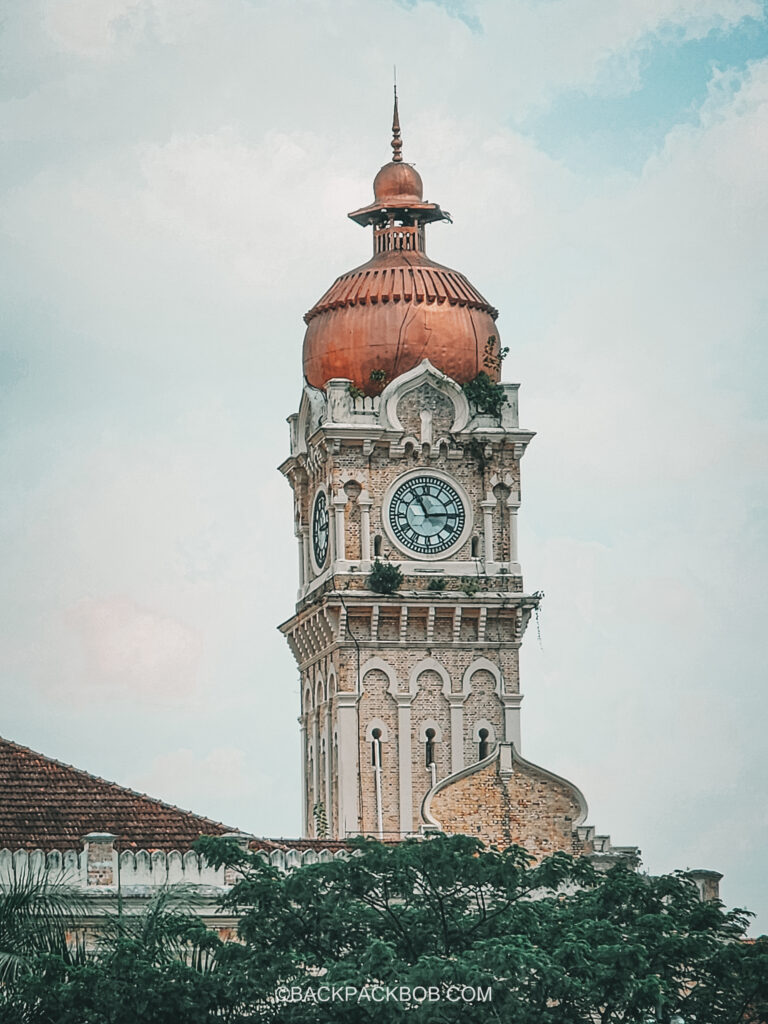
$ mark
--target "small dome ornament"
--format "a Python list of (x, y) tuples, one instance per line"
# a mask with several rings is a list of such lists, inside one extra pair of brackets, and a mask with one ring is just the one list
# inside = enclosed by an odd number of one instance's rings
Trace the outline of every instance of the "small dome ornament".
[(380, 169), (374, 180), (373, 188), (376, 203), (385, 206), (389, 204), (397, 208), (412, 203), (421, 203), (423, 199), (423, 183), (419, 174), (413, 166), (403, 162), (402, 151), (402, 142), (399, 119), (397, 92), (395, 86), (391, 145), (393, 153), (391, 161)]

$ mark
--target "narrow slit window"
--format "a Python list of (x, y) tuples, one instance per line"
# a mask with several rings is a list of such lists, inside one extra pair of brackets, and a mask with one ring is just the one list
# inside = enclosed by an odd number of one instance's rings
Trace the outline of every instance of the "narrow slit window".
[(488, 756), (489, 750), (489, 732), (486, 728), (479, 729), (479, 737), (478, 752), (479, 760), (482, 760)]
[(480, 556), (479, 537), (477, 536), (473, 536), (471, 542), (471, 558), (477, 558)]
[(371, 750), (371, 763), (374, 768), (381, 768), (381, 730), (377, 728), (372, 731)]
[(374, 556), (381, 556), (382, 538), (379, 534), (374, 537)]
[(435, 730), (431, 728), (426, 731), (425, 751), (426, 765), (428, 769), (435, 762)]

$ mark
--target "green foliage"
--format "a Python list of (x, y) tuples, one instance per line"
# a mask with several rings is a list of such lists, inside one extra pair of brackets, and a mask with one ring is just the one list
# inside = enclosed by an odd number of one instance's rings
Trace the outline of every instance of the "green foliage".
[(398, 566), (390, 562), (383, 562), (376, 558), (373, 564), (371, 572), (367, 580), (369, 588), (376, 593), (383, 594), (391, 594), (397, 591), (403, 582), (403, 576)]
[(83, 899), (75, 889), (44, 871), (25, 870), (0, 880), (0, 986), (12, 983), (24, 974), (30, 972), (38, 959), (49, 955), (69, 958), (73, 955), (67, 936), (74, 931), (76, 918), (83, 910)]
[(445, 589), (447, 582), (444, 577), (434, 577), (429, 580), (426, 588), (430, 591), (442, 591)]
[(483, 364), (488, 370), (499, 374), (503, 360), (507, 357), (509, 351), (508, 347), (496, 349), (497, 340), (497, 336), (489, 336), (484, 347), (483, 360)]
[(313, 808), (313, 815), (315, 823), (316, 835), (320, 838), (326, 838), (328, 834), (328, 827), (326, 810), (323, 802), (316, 802)]
[(359, 388), (351, 382), (350, 382), (348, 386), (348, 392), (353, 399), (365, 397), (365, 391)]
[[(768, 1013), (768, 939), (742, 941), (748, 915), (700, 900), (694, 883), (682, 873), (649, 879), (620, 864), (603, 874), (587, 862), (559, 853), (534, 866), (524, 849), (486, 850), (471, 836), (438, 836), (388, 845), (358, 839), (356, 855), (282, 873), (232, 840), (208, 837), (197, 845), (211, 864), (237, 869), (240, 878), (222, 900), (222, 912), (238, 917), (239, 942), (223, 942), (194, 915), (184, 893), (163, 892), (145, 914), (112, 921), (97, 949), (86, 960), (69, 957), (61, 950), (33, 953), (29, 967), (0, 985), (0, 1024), (348, 1024), (413, 1020), (421, 1024), (643, 1024), (680, 1019), (686, 1024), (765, 1024)], [(362, 987), (366, 984), (409, 987), (463, 985), (492, 989), (492, 1002), (361, 1003), (338, 1001), (332, 1005), (274, 1000), (280, 987), (318, 990), (318, 985)]]
[(469, 597), (471, 597), (478, 593), (480, 589), (480, 585), (476, 577), (462, 577), (461, 590)]
[(500, 417), (503, 405), (508, 402), (503, 386), (492, 381), (485, 371), (481, 371), (473, 380), (463, 385), (463, 390), (468, 399), (478, 412)]
[(487, 443), (481, 441), (477, 438), (471, 438), (466, 448), (468, 454), (475, 459), (479, 471), (482, 473), (485, 468), (491, 460), (492, 456), (486, 456)]

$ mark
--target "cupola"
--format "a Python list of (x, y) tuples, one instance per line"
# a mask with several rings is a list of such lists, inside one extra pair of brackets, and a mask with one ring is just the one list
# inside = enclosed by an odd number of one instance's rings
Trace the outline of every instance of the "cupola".
[(307, 324), (303, 357), (305, 377), (310, 385), (322, 389), (330, 378), (346, 378), (367, 395), (378, 392), (384, 384), (419, 364), (424, 358), (462, 385), (484, 370), (492, 380), (500, 379), (499, 338), (495, 323), (497, 312), (462, 274), (428, 259), (425, 249), (425, 225), (451, 217), (436, 204), (424, 201), (423, 181), (417, 170), (403, 160), (397, 97), (395, 93), (391, 160), (380, 169), (373, 182), (374, 203), (348, 214), (354, 222), (373, 229), (373, 257), (366, 263), (340, 276), (304, 317)]

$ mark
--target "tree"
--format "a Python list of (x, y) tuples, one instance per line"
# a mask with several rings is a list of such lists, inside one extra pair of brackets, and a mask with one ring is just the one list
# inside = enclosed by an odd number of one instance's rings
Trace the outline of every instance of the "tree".
[[(217, 949), (222, 945), (217, 935), (194, 915), (195, 895), (181, 885), (160, 890), (141, 914), (114, 914), (103, 923), (96, 947), (88, 951), (77, 937), (77, 918), (87, 907), (86, 901), (68, 891), (57, 901), (37, 902), (28, 931), (56, 935), (56, 942), (37, 942), (31, 949), (23, 971), (17, 971), (0, 986), (0, 1024), (202, 1024), (233, 1019), (227, 1015), (226, 979), (215, 974)], [(16, 921), (16, 934), (22, 924), (27, 931), (26, 913)], [(66, 919), (66, 932), (60, 927)]]
[[(238, 866), (243, 875), (224, 902), (241, 916), (241, 945), (225, 951), (245, 1020), (285, 1022), (400, 1020), (416, 1013), (418, 1022), (497, 1021), (518, 1024), (642, 1024), (680, 1019), (689, 1024), (757, 1024), (768, 1019), (768, 940), (745, 943), (746, 912), (725, 910), (719, 902), (702, 902), (694, 882), (683, 873), (650, 879), (621, 864), (602, 875), (587, 861), (558, 853), (533, 867), (525, 850), (487, 851), (470, 836), (439, 837), (389, 846), (361, 840), (352, 859), (313, 865), (282, 874), (223, 839), (203, 840), (201, 847), (210, 861)], [(322, 1005), (313, 1002), (274, 1002), (278, 989), (318, 992), (318, 986), (366, 987), (401, 986), (413, 993), (438, 989), (441, 998), (376, 1003), (365, 999)], [(475, 991), (475, 1001), (453, 1003), (447, 998), (451, 986)], [(492, 1002), (476, 998), (491, 988)]]
[(764, 1024), (768, 1019), (768, 939), (744, 941), (747, 913), (727, 910), (718, 902), (701, 902), (694, 882), (683, 873), (650, 879), (620, 864), (603, 874), (588, 861), (559, 853), (534, 866), (524, 849), (486, 850), (470, 836), (438, 837), (390, 845), (359, 840), (351, 858), (309, 865), (284, 874), (227, 838), (204, 838), (198, 846), (212, 864), (229, 864), (241, 875), (221, 904), (239, 916), (239, 942), (223, 942), (195, 916), (191, 893), (173, 888), (161, 892), (142, 915), (125, 914), (108, 921), (98, 946), (86, 955), (81, 945), (71, 949), (58, 922), (74, 920), (43, 900), (34, 912), (43, 920), (50, 911), (54, 923), (29, 918), (28, 904), (0, 906), (0, 937), (37, 935), (21, 940), (26, 953), (23, 968), (8, 972), (0, 988), (0, 1024), (297, 1024), (408, 1021), (431, 1024), (503, 1022), (509, 1024)]
[(77, 916), (82, 909), (82, 900), (75, 889), (64, 882), (61, 877), (52, 875), (45, 870), (27, 870), (14, 871), (0, 878), (0, 985), (7, 986), (33, 970), (40, 957), (51, 955), (69, 959), (76, 954), (69, 939)]

